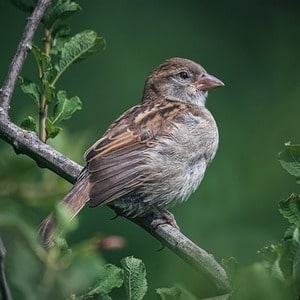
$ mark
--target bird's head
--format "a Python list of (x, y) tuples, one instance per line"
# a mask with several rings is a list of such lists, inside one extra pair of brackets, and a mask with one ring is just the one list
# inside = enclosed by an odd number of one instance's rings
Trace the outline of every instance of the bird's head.
[(217, 78), (207, 73), (205, 69), (200, 65), (190, 60), (181, 58), (172, 58), (167, 60), (156, 68), (149, 76), (145, 84), (144, 90), (143, 101), (156, 100), (162, 98), (195, 104), (200, 106), (204, 106), (208, 91), (217, 87), (224, 86), (224, 83)]

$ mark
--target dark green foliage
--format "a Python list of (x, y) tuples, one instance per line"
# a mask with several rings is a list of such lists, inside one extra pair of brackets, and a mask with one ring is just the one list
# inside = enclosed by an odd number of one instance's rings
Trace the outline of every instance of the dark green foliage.
[(36, 132), (37, 130), (37, 126), (36, 122), (34, 118), (30, 116), (29, 116), (23, 120), (20, 125), (20, 127), (28, 131), (32, 131)]
[(140, 260), (133, 257), (127, 257), (123, 259), (122, 258), (121, 263), (122, 267), (124, 271), (124, 282), (126, 290), (127, 295), (127, 299), (136, 300), (142, 300), (145, 295), (147, 291), (146, 271), (144, 263)]
[[(81, 10), (80, 6), (75, 1), (69, 0), (56, 0), (48, 9), (43, 19), (44, 31), (44, 50), (36, 45), (32, 45), (32, 50), (38, 69), (39, 82), (34, 82), (26, 78), (20, 78), (20, 84), (23, 92), (34, 100), (39, 116), (39, 126), (37, 126), (34, 117), (30, 117), (30, 121), (27, 119), (20, 123), (24, 129), (35, 131), (39, 134), (41, 140), (46, 141), (50, 138), (54, 138), (62, 129), (57, 126), (62, 121), (71, 118), (75, 111), (81, 109), (81, 101), (77, 96), (67, 99), (65, 91), (56, 91), (56, 83), (63, 74), (72, 64), (86, 59), (91, 55), (104, 49), (105, 45), (104, 39), (98, 36), (97, 33), (91, 30), (86, 30), (72, 36), (70, 26), (64, 22), (72, 15)], [(49, 115), (48, 105), (53, 107), (53, 114)], [(26, 5), (22, 2), (18, 4), (14, 3), (17, 7)]]
[(110, 300), (111, 298), (109, 295), (111, 292), (113, 288), (118, 288), (122, 286), (123, 282), (123, 270), (120, 268), (114, 265), (110, 264), (105, 264), (101, 270), (101, 274), (98, 276), (97, 281), (95, 285), (86, 295), (87, 298), (91, 298), (93, 296), (97, 295), (101, 295), (102, 299), (106, 300)]
[(59, 56), (57, 63), (55, 65), (55, 69), (57, 73), (53, 81), (56, 82), (60, 76), (64, 73), (66, 69), (74, 63), (79, 62), (85, 59), (90, 55), (95, 53), (103, 49), (105, 44), (102, 38), (97, 36), (96, 32), (91, 30), (87, 30), (73, 36), (69, 40), (62, 44), (60, 44), (60, 48), (56, 47), (56, 51), (58, 52)]
[(80, 110), (82, 105), (81, 101), (80, 101), (79, 97), (76, 96), (68, 99), (65, 91), (59, 91), (56, 96), (56, 102), (53, 111), (52, 115), (46, 120), (46, 129), (47, 135), (49, 138), (53, 138), (63, 129), (55, 125), (59, 124), (61, 121), (65, 120), (70, 119), (75, 112), (76, 110)]
[(39, 100), (41, 96), (41, 92), (39, 87), (40, 86), (28, 79), (20, 77), (19, 79), (20, 83), (20, 86), (24, 94), (25, 94), (31, 97), (36, 105), (39, 106)]
[(297, 182), (299, 182), (300, 174), (300, 145), (292, 144), (290, 142), (285, 144), (285, 148), (284, 151), (280, 152), (279, 155), (279, 160), (284, 169), (286, 169), (291, 175), (296, 176), (297, 180)]
[(300, 228), (300, 196), (296, 194), (292, 194), (289, 198), (279, 201), (279, 210), (280, 212), (289, 222), (290, 223), (296, 227)]
[(70, 0), (58, 0), (53, 2), (55, 3), (54, 4), (50, 6), (48, 10), (43, 19), (43, 24), (44, 24), (46, 28), (52, 29), (56, 26), (59, 26), (55, 24), (57, 24), (65, 20), (71, 16), (75, 13), (81, 10), (81, 8), (77, 2)]

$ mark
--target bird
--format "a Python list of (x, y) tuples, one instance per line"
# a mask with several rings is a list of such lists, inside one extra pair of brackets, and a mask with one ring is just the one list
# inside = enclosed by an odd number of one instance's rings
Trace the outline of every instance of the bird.
[[(209, 90), (225, 85), (222, 81), (210, 74), (199, 64), (189, 59), (174, 57), (166, 60), (150, 73), (145, 83), (141, 102), (128, 110), (112, 123), (102, 137), (91, 146), (84, 154), (86, 164), (69, 193), (61, 201), (67, 208), (73, 218), (86, 205), (93, 207), (113, 204), (123, 216), (132, 218), (141, 217), (153, 210), (158, 210), (164, 213), (169, 208), (188, 199), (201, 183), (207, 167), (215, 156), (219, 142), (218, 128), (213, 116), (206, 107), (206, 101)], [(50, 215), (41, 223), (40, 232), (46, 244), (51, 244), (55, 225), (54, 217)]]

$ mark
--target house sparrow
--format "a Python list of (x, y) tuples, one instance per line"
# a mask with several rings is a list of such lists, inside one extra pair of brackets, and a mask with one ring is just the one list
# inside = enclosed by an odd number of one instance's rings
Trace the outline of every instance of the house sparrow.
[[(143, 215), (154, 209), (164, 209), (172, 206), (187, 199), (196, 189), (203, 178), (206, 168), (215, 156), (218, 145), (218, 130), (214, 118), (205, 106), (208, 90), (225, 85), (220, 80), (213, 76), (208, 74), (202, 66), (190, 60), (181, 58), (170, 58), (160, 65), (150, 74), (145, 84), (141, 103), (128, 110), (115, 121), (98, 141), (85, 152), (86, 165), (70, 192), (64, 197), (63, 202), (70, 210), (72, 217), (76, 215), (86, 203), (91, 207), (112, 203), (125, 216), (133, 218)], [(49, 244), (53, 227), (53, 220), (50, 215), (42, 224), (40, 231)]]

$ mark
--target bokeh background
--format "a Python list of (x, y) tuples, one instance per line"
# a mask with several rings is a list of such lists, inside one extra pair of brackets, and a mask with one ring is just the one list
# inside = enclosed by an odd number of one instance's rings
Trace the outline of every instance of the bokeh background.
[[(241, 1), (234, 0), (222, 1), (138, 1), (125, 1), (80, 1), (83, 10), (71, 20), (73, 33), (92, 28), (107, 40), (106, 50), (69, 69), (60, 82), (59, 88), (66, 90), (70, 96), (78, 95), (83, 102), (83, 109), (64, 125), (64, 132), (52, 144), (60, 151), (83, 165), (83, 152), (103, 134), (109, 124), (124, 111), (139, 102), (146, 77), (151, 70), (167, 58), (177, 56), (189, 58), (202, 64), (209, 72), (222, 80), (226, 86), (210, 93), (207, 105), (217, 121), (220, 134), (220, 144), (217, 156), (207, 171), (206, 177), (197, 191), (187, 202), (172, 209), (183, 233), (220, 260), (232, 256), (236, 257), (242, 267), (259, 260), (257, 252), (260, 248), (282, 238), (287, 225), (277, 210), (278, 201), (300, 190), (295, 181), (282, 169), (276, 157), (286, 141), (300, 142), (299, 128), (300, 96), (300, 2), (291, 0)], [(96, 209), (85, 208), (79, 217), (80, 227), (70, 238), (70, 243), (91, 237), (95, 232), (123, 236), (126, 240), (126, 246), (120, 251), (103, 253), (107, 261), (118, 264), (121, 258), (127, 255), (134, 255), (145, 262), (149, 278), (150, 289), (180, 283), (197, 294), (199, 277), (177, 257), (166, 248), (159, 252), (160, 244), (144, 231), (122, 218), (110, 220), (114, 215), (110, 209), (104, 207)], [(0, 141), (0, 195), (4, 202), (12, 199), (24, 202), (27, 206), (26, 214), (36, 225), (45, 216), (54, 202), (62, 197), (71, 186), (46, 170), (41, 171), (25, 156), (16, 157), (11, 147)], [(3, 82), (26, 22), (26, 16), (5, 0), (0, 1), (1, 36), (0, 79)], [(28, 115), (34, 115), (34, 105), (17, 88), (11, 106), (12, 120), (19, 122)], [(30, 54), (21, 75), (30, 78), (36, 71)], [(45, 202), (44, 209), (39, 208), (36, 202)], [(43, 177), (43, 187), (37, 187)]]

